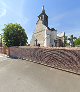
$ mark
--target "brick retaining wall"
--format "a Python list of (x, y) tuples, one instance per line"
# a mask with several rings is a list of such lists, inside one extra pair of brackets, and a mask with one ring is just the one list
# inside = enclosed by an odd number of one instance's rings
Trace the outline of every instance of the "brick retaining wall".
[(3, 53), (3, 47), (0, 47), (0, 53)]
[(80, 74), (80, 48), (44, 48), (30, 47), (24, 48), (23, 46), (22, 48), (18, 47), (10, 47), (10, 56), (16, 58), (21, 58), (31, 60), (41, 64), (45, 65), (59, 69), (75, 73)]

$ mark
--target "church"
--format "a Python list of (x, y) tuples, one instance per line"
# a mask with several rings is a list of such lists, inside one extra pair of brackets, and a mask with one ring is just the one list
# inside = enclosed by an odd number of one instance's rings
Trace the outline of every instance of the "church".
[(49, 28), (48, 25), (48, 17), (45, 11), (44, 6), (43, 6), (41, 14), (38, 16), (38, 20), (36, 24), (36, 29), (32, 36), (31, 43), (30, 41), (30, 46), (35, 46), (48, 47), (63, 47), (64, 45), (64, 39), (65, 33), (63, 33), (59, 35), (57, 35), (57, 30), (56, 30), (53, 28)]

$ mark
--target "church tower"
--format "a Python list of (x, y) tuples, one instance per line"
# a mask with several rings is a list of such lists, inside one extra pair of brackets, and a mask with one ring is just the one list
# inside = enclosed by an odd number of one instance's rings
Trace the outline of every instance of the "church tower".
[(42, 7), (42, 11), (40, 15), (38, 16), (38, 20), (36, 24), (36, 29), (34, 33), (33, 34), (30, 45), (33, 46), (39, 46), (37, 45), (44, 47), (52, 47), (53, 46), (54, 48), (55, 44), (55, 41), (57, 37), (57, 31), (53, 28), (50, 29), (48, 26), (48, 17), (45, 11), (44, 6)]
[(47, 28), (48, 26), (48, 17), (45, 12), (44, 5), (42, 8), (42, 12), (38, 17), (38, 21), (41, 20), (42, 20), (43, 26), (44, 24)]

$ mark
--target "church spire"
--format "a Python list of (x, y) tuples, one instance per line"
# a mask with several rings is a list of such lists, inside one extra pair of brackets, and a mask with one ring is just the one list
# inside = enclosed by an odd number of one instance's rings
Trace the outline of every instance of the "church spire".
[(44, 5), (43, 4), (42, 11), (44, 14), (45, 12)]
[(39, 20), (41, 20), (42, 21), (44, 25), (48, 27), (48, 17), (45, 12), (44, 5), (43, 5), (41, 14), (38, 16)]

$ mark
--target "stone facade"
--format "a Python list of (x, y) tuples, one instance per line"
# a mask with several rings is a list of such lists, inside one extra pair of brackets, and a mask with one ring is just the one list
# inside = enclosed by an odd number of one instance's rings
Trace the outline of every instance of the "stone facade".
[[(30, 43), (31, 46), (36, 46), (39, 45), (39, 46), (43, 46), (43, 47), (55, 47), (55, 46), (58, 46), (59, 47), (59, 46), (63, 46), (63, 45), (59, 44), (60, 38), (57, 36), (57, 30), (54, 29), (54, 28), (52, 28), (51, 29), (48, 27), (48, 16), (46, 15), (45, 10), (43, 5), (42, 13), (38, 16), (38, 20), (36, 24), (36, 30), (35, 33), (33, 33), (32, 39)], [(62, 39), (61, 39), (62, 44), (63, 44), (63, 42)], [(61, 38), (63, 38), (61, 37)]]

